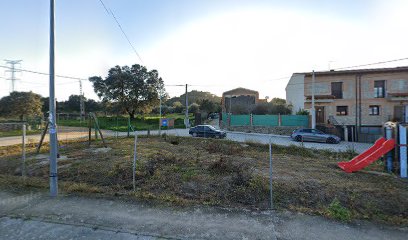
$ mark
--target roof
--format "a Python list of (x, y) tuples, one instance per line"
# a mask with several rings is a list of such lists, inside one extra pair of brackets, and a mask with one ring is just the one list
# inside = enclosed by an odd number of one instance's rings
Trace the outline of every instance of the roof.
[(248, 89), (240, 87), (238, 88), (237, 88), (224, 92), (223, 95), (224, 95), (236, 92), (237, 91), (249, 92), (255, 94), (259, 94), (258, 91)]
[[(346, 75), (353, 74), (351, 75), (359, 74), (376, 73), (380, 73), (399, 72), (408, 72), (408, 66), (400, 66), (402, 67), (388, 68), (380, 68), (364, 69), (344, 70), (335, 70), (325, 71), (315, 72), (315, 75), (321, 75), (319, 76), (326, 75)], [(310, 77), (312, 74), (312, 72), (307, 72), (303, 73), (293, 73), (296, 74), (305, 74), (305, 77)]]

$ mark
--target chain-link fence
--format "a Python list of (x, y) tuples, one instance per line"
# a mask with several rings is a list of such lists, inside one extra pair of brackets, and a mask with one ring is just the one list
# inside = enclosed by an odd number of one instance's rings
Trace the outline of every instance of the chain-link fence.
[[(371, 145), (352, 143), (326, 144), (294, 141), (288, 137), (263, 134), (228, 132), (225, 139), (190, 137), (188, 129), (172, 129), (160, 130), (150, 130), (136, 131), (131, 124), (129, 136), (127, 132), (103, 129), (99, 132), (96, 126), (84, 120), (84, 126), (58, 126), (59, 152), (58, 165), (59, 191), (67, 193), (84, 193), (123, 197), (136, 200), (165, 202), (180, 205), (195, 204), (256, 209), (269, 209), (271, 205), (271, 189), (273, 208), (286, 209), (349, 218), (353, 216), (359, 217), (406, 218), (408, 200), (402, 196), (407, 183), (384, 173), (382, 160), (371, 166), (362, 173), (348, 174), (336, 166), (338, 162), (347, 161)], [(25, 177), (22, 178), (22, 136), (0, 140), (0, 174), (2, 181), (7, 183), (9, 188), (19, 188), (24, 187), (48, 189), (48, 133), (45, 137), (39, 153), (35, 152), (42, 134), (26, 136), (25, 155)], [(400, 191), (386, 191), (391, 187)], [(101, 132), (104, 138), (102, 142)]]

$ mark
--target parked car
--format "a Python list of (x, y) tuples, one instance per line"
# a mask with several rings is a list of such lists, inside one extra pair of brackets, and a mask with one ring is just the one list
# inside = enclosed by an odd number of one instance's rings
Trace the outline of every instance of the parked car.
[(219, 118), (219, 114), (217, 113), (210, 113), (208, 117), (208, 119), (218, 119)]
[(213, 127), (214, 126), (208, 125), (198, 125), (198, 126), (190, 128), (189, 133), (191, 135), (194, 137), (202, 137), (221, 138), (225, 138), (226, 136), (226, 132), (224, 131), (218, 130)]
[(305, 141), (322, 142), (334, 144), (338, 144), (341, 140), (338, 136), (330, 134), (327, 134), (319, 130), (315, 129), (302, 128), (296, 130), (292, 132), (291, 137), (294, 140), (299, 142), (301, 141)]

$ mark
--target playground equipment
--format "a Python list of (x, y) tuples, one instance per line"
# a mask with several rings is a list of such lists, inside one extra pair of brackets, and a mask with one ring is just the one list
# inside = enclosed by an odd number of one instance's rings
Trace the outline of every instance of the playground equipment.
[[(99, 139), (98, 138), (98, 132), (105, 148), (107, 147), (107, 145), (104, 138), (101, 130), (99, 124), (98, 119), (94, 113), (90, 112), (88, 115), (88, 144), (91, 145), (92, 139), (92, 129), (94, 129), (95, 133), (95, 140)], [(45, 127), (43, 131), (42, 132), (39, 143), (36, 149), (36, 153), (39, 154), (49, 127), (49, 122), (47, 122)], [(57, 141), (57, 157), (58, 159), (60, 155), (59, 152), (60, 145), (59, 147), (59, 141)], [(57, 134), (57, 140), (58, 138), (58, 132)]]
[[(351, 160), (347, 162), (339, 162), (338, 166), (346, 172), (350, 173), (359, 171), (381, 158), (381, 156), (386, 155), (387, 159), (387, 169), (390, 173), (393, 169), (393, 157), (392, 150), (397, 147), (399, 148), (398, 157), (399, 155), (400, 169), (400, 174), (402, 178), (407, 178), (407, 127), (401, 124), (397, 127), (396, 123), (388, 122), (384, 125), (386, 130), (385, 132), (386, 138), (382, 137), (375, 142), (373, 146)], [(393, 137), (393, 133), (397, 128), (398, 132), (394, 135), (399, 135), (398, 145)]]

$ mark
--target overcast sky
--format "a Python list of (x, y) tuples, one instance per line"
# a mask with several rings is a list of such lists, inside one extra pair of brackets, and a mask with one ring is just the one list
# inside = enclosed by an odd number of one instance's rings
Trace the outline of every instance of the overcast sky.
[[(56, 0), (56, 74), (86, 78), (95, 75), (105, 77), (109, 68), (118, 65), (144, 64), (149, 69), (157, 69), (167, 85), (191, 83), (191, 90), (209, 91), (220, 96), (224, 91), (239, 87), (244, 87), (259, 91), (261, 97), (285, 97), (285, 87), (292, 73), (328, 69), (362, 64), (408, 57), (408, 0), (346, 0), (340, 1), (318, 0), (287, 0), (283, 1), (263, 0), (104, 0), (105, 5), (113, 11), (143, 61), (139, 60), (113, 19), (105, 10), (99, 0)], [(49, 0), (2, 0), (0, 4), (0, 59), (22, 60), (21, 68), (48, 73), (49, 25)], [(48, 77), (29, 73), (17, 74), (21, 80), (15, 85), (18, 91), (33, 91), (48, 97)], [(79, 94), (79, 83), (73, 80), (57, 78), (56, 97), (60, 100), (67, 99), (70, 94)], [(9, 76), (0, 68), (0, 96), (8, 95), (12, 84), (4, 79)], [(84, 80), (85, 97), (97, 99), (90, 83)], [(171, 96), (182, 94), (185, 88), (168, 86), (167, 90)], [(407, 60), (377, 67), (408, 65)]]

